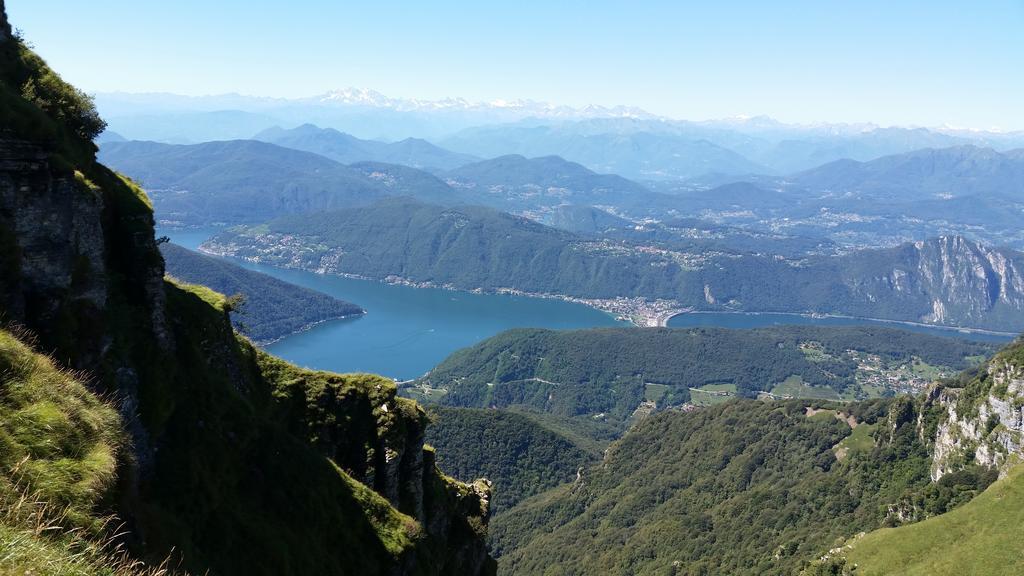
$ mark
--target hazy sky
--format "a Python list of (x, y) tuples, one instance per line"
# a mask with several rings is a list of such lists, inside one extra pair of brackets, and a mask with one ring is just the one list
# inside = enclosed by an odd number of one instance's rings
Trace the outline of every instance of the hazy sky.
[(884, 124), (950, 125), (981, 128), (1024, 129), (1024, 0), (912, 0), (716, 1), (684, 2), (523, 0), (464, 2), (442, 0), (349, 2), (328, 0), (6, 0), (10, 19), (65, 78), (88, 91), (164, 91), (184, 94), (239, 93), (275, 96), (308, 96), (347, 86), (371, 88), (390, 96), (435, 99), (451, 96), (477, 100), (528, 98), (572, 105), (633, 105), (667, 116), (692, 119), (765, 114), (787, 121), (872, 121)]

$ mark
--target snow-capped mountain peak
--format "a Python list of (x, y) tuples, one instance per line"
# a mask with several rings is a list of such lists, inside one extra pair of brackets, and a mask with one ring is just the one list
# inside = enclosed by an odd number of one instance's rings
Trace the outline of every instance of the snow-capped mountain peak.
[(579, 108), (526, 99), (516, 99), (512, 100), (498, 99), (487, 102), (473, 102), (463, 98), (448, 98), (433, 100), (390, 98), (374, 90), (350, 87), (331, 91), (327, 93), (308, 99), (319, 104), (337, 106), (365, 107), (403, 111), (414, 111), (491, 112), (509, 114), (523, 118), (529, 117), (544, 118), (591, 118), (602, 117), (625, 118), (657, 118), (656, 116), (636, 107), (619, 106), (611, 107), (589, 105)]

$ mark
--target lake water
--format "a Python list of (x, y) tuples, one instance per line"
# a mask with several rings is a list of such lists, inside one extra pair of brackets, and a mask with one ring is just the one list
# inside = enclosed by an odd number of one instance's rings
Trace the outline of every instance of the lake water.
[(1005, 342), (1012, 340), (1013, 336), (979, 332), (965, 332), (950, 328), (944, 328), (866, 319), (835, 317), (813, 317), (796, 314), (774, 313), (768, 314), (699, 312), (682, 314), (672, 317), (668, 323), (668, 327), (712, 327), (735, 328), (753, 328), (786, 325), (857, 326), (870, 325), (904, 329), (910, 331), (935, 335), (984, 341)]
[[(476, 294), (438, 289), (425, 289), (276, 268), (234, 260), (241, 266), (357, 304), (369, 312), (365, 316), (323, 323), (307, 331), (287, 337), (267, 347), (269, 351), (301, 366), (341, 372), (365, 371), (403, 380), (420, 376), (455, 351), (511, 328), (530, 327), (561, 329), (624, 325), (610, 315), (583, 305), (556, 300), (506, 295)], [(157, 234), (166, 235), (179, 245), (193, 250), (213, 233), (208, 230), (161, 230)]]
[[(267, 350), (300, 366), (340, 372), (366, 371), (404, 380), (420, 376), (455, 351), (511, 328), (526, 327), (561, 329), (628, 325), (590, 307), (557, 300), (505, 295), (490, 295), (392, 285), (381, 282), (315, 274), (303, 271), (282, 269), (235, 260), (239, 265), (355, 303), (368, 311), (365, 316), (328, 322), (270, 345)], [(715, 326), (729, 328), (750, 328), (781, 325), (882, 325), (938, 335), (1007, 342), (1011, 337), (977, 333), (967, 334), (955, 330), (846, 318), (815, 318), (792, 314), (688, 313), (673, 317), (667, 325), (674, 327)], [(157, 235), (167, 235), (177, 244), (194, 250), (214, 232), (210, 230), (162, 230)]]

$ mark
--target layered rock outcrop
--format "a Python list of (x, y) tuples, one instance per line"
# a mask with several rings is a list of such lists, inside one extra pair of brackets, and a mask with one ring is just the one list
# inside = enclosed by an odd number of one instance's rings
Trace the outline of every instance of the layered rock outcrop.
[(932, 479), (937, 480), (946, 474), (956, 471), (971, 463), (999, 469), (1001, 476), (1024, 455), (1024, 357), (1021, 353), (1024, 344), (1018, 343), (997, 354), (964, 388), (935, 387), (930, 392), (928, 400), (940, 407), (940, 416), (934, 441)]

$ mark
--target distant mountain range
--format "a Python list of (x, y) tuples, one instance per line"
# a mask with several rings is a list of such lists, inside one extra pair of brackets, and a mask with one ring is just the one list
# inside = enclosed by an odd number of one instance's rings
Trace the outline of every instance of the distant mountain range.
[(367, 161), (397, 164), (421, 168), (450, 169), (481, 160), (476, 156), (452, 152), (434, 145), (422, 139), (410, 138), (392, 143), (360, 139), (330, 128), (322, 129), (309, 123), (289, 130), (276, 127), (259, 132), (252, 138), (290, 148), (316, 153), (344, 164)]
[(244, 138), (276, 126), (289, 128), (311, 123), (362, 138), (399, 142), (408, 138), (424, 138), (457, 152), (483, 158), (517, 153), (528, 157), (558, 155), (599, 172), (614, 172), (633, 179), (705, 181), (754, 174), (783, 174), (804, 170), (839, 159), (867, 160), (927, 147), (935, 148), (971, 144), (1005, 150), (1024, 146), (1024, 132), (1007, 133), (936, 128), (881, 127), (873, 124), (787, 124), (765, 117), (737, 118), (709, 121), (686, 121), (659, 117), (636, 108), (591, 106), (575, 108), (525, 100), (476, 103), (456, 98), (432, 101), (390, 98), (370, 90), (344, 89), (306, 98), (282, 99), (230, 95), (190, 97), (167, 94), (98, 94), (96, 103), (112, 129), (126, 138), (185, 143)]
[(338, 132), (309, 126), (289, 131), (278, 129), (263, 134), (288, 146), (252, 141), (215, 142), (189, 146), (116, 141), (116, 134), (102, 143), (101, 158), (150, 188), (161, 219), (192, 224), (255, 222), (290, 213), (364, 205), (389, 196), (408, 196), (429, 203), (447, 205), (482, 204), (578, 232), (592, 233), (602, 227), (625, 229), (608, 221), (590, 231), (564, 219), (570, 209), (597, 208), (616, 218), (670, 221), (684, 216), (765, 236), (818, 238), (853, 247), (890, 245), (942, 235), (961, 235), (990, 244), (1024, 248), (1024, 230), (1019, 226), (1024, 213), (1024, 157), (1020, 149), (1004, 152), (972, 146), (920, 150), (864, 162), (841, 160), (786, 177), (756, 176), (711, 188), (665, 183), (647, 186), (614, 174), (599, 174), (583, 165), (555, 156), (529, 158), (515, 154), (473, 162), (448, 170), (437, 167), (426, 169), (382, 161), (362, 161), (346, 166), (320, 155), (291, 148), (296, 145), (347, 160), (377, 157), (408, 164), (460, 164), (469, 158), (422, 141), (410, 140), (391, 144), (363, 140)]
[(280, 109), (290, 106), (315, 106), (388, 110), (398, 112), (474, 112), (499, 116), (506, 121), (525, 118), (577, 118), (600, 117), (656, 118), (656, 116), (637, 107), (621, 106), (608, 107), (596, 105), (574, 107), (527, 99), (495, 100), (488, 102), (473, 102), (463, 98), (447, 98), (436, 100), (390, 97), (370, 89), (349, 87), (330, 91), (314, 96), (290, 99), (227, 94), (202, 96), (187, 96), (168, 93), (100, 93), (96, 95), (97, 104), (103, 114), (113, 116), (160, 113), (175, 111), (205, 112), (229, 109), (254, 111)]
[(385, 187), (369, 179), (361, 172), (318, 155), (251, 140), (239, 140), (188, 145), (174, 145), (151, 142), (113, 142), (102, 146), (99, 156), (101, 160), (137, 180), (148, 189), (161, 220), (189, 224), (253, 222), (286, 214), (338, 208), (368, 203), (389, 196)]
[[(557, 155), (584, 165), (598, 172), (617, 173), (630, 178), (658, 180), (695, 178), (712, 172), (739, 175), (772, 172), (771, 168), (752, 161), (734, 151), (702, 138), (696, 139), (664, 130), (652, 131), (633, 128), (647, 126), (648, 123), (627, 120), (620, 122), (570, 122), (553, 125), (500, 125), (469, 128), (440, 141), (441, 145), (460, 152), (474, 150), (476, 155), (489, 156), (516, 154), (531, 156)], [(594, 129), (598, 124), (604, 128)]]
[(991, 244), (1024, 247), (1024, 231), (1020, 226), (1024, 213), (1024, 148), (1001, 152), (993, 149), (969, 145), (938, 149), (923, 149), (864, 162), (843, 159), (785, 177), (753, 177), (746, 181), (705, 189), (659, 185), (652, 189), (678, 196), (683, 214), (708, 218), (720, 223), (798, 235), (826, 237), (851, 245), (882, 245), (940, 235), (965, 235)]
[(990, 148), (966, 145), (940, 149), (928, 148), (862, 162), (847, 159), (835, 161), (807, 171), (796, 174), (786, 180), (794, 186), (804, 188), (815, 193), (827, 193), (846, 196), (850, 195), (893, 202), (906, 202), (918, 200), (958, 198), (977, 195), (998, 196), (1024, 200), (1024, 148), (1001, 153)]
[(936, 148), (972, 144), (1006, 149), (1024, 145), (1024, 134), (1010, 135), (983, 133), (949, 133), (920, 128), (835, 125), (810, 126), (786, 125), (772, 121), (727, 123), (672, 121), (657, 119), (621, 118), (594, 118), (551, 123), (525, 122), (513, 124), (472, 127), (440, 140), (440, 144), (450, 149), (487, 156), (516, 153), (532, 156), (556, 154), (602, 172), (613, 172), (640, 180), (720, 180), (750, 174), (783, 174), (809, 169), (841, 158), (863, 161), (929, 147)]
[(1024, 327), (1024, 253), (987, 248), (960, 237), (947, 237), (881, 250), (867, 250), (839, 256), (810, 256), (792, 259), (766, 255), (674, 249), (636, 242), (586, 238), (483, 207), (448, 208), (392, 199), (366, 207), (281, 218), (254, 227), (224, 232), (203, 245), (205, 250), (269, 264), (333, 274), (350, 274), (467, 289), (505, 289), (588, 298), (632, 297), (671, 300), (697, 309), (818, 313), (828, 313), (1010, 331)]
[(655, 193), (637, 183), (614, 174), (599, 174), (577, 163), (555, 156), (529, 158), (514, 154), (473, 163), (439, 174), (452, 188), (472, 192), (478, 203), (515, 212), (526, 212), (552, 209), (567, 204), (611, 207), (634, 214), (648, 214), (659, 208), (667, 210), (678, 201), (670, 196)]
[[(449, 171), (435, 169), (433, 173), (408, 166), (377, 161), (360, 161), (347, 166), (321, 155), (256, 140), (239, 140), (187, 145), (176, 145), (135, 141), (102, 143), (101, 159), (148, 187), (161, 219), (191, 224), (256, 222), (287, 214), (357, 206), (389, 196), (406, 196), (427, 202), (447, 205), (476, 204), (541, 216), (565, 204), (603, 205), (629, 213), (644, 215), (671, 210), (679, 201), (673, 196), (657, 193), (617, 175), (602, 175), (557, 157), (531, 158), (509, 156), (471, 163)], [(387, 144), (365, 141), (334, 131), (310, 127), (281, 136), (280, 142), (321, 149), (339, 158), (384, 157), (410, 161), (407, 143)], [(433, 158), (456, 164), (467, 158), (425, 144), (419, 159)], [(312, 134), (312, 140), (302, 138), (300, 134)], [(285, 133), (275, 130), (270, 136)]]
[[(211, 140), (251, 137), (255, 132), (276, 126), (293, 127), (308, 123), (337, 129), (363, 138), (397, 140), (410, 137), (435, 138), (472, 126), (535, 119), (561, 120), (596, 117), (654, 117), (638, 108), (589, 106), (577, 108), (527, 100), (500, 100), (489, 102), (470, 102), (464, 99), (423, 100), (391, 98), (370, 90), (349, 88), (304, 98), (291, 99), (256, 97), (233, 94), (194, 97), (162, 93), (145, 94), (101, 93), (96, 95), (97, 106), (112, 128), (131, 139), (150, 139), (182, 143), (194, 143)], [(225, 112), (236, 115), (230, 123), (224, 118)], [(224, 131), (211, 137), (211, 127)], [(242, 128), (249, 128), (247, 133), (237, 133)], [(221, 123), (204, 126), (206, 122)]]

